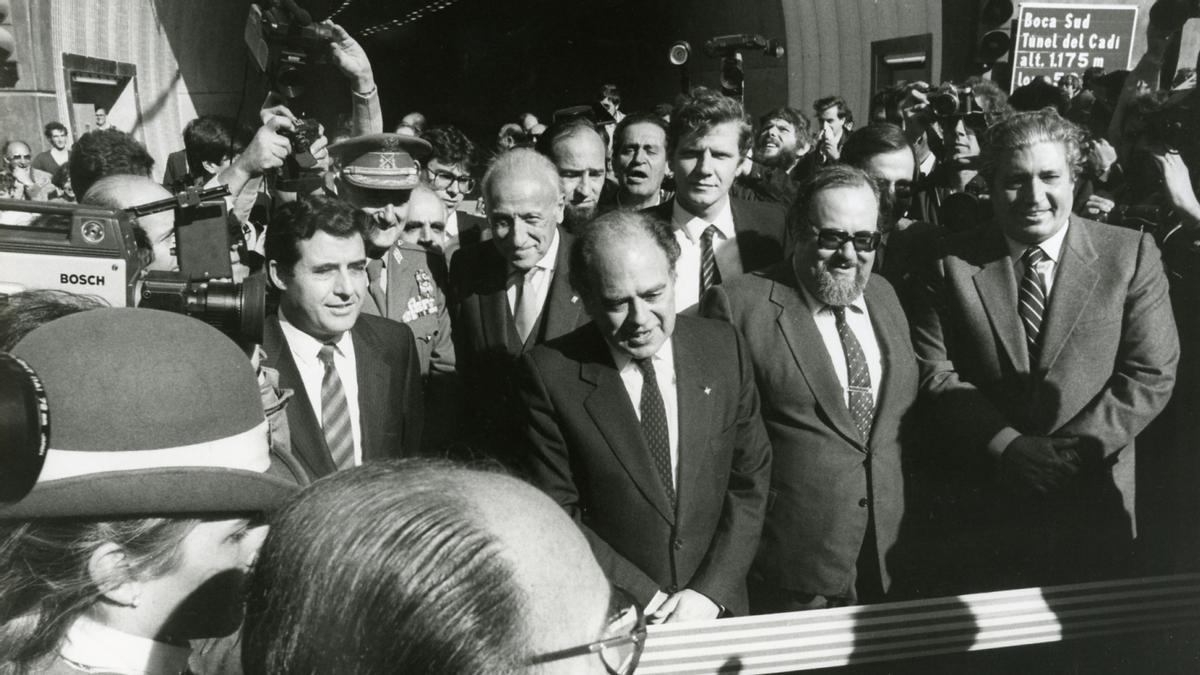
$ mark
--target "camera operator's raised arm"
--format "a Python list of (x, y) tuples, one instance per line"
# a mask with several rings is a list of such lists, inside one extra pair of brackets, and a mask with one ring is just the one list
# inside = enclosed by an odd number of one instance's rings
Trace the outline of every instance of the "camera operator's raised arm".
[(383, 121), (378, 92), (369, 58), (359, 43), (355, 40), (340, 26), (326, 19), (322, 24), (333, 31), (334, 39), (330, 44), (330, 51), (333, 63), (337, 66), (340, 72), (350, 80), (353, 102), (351, 137), (384, 132)]

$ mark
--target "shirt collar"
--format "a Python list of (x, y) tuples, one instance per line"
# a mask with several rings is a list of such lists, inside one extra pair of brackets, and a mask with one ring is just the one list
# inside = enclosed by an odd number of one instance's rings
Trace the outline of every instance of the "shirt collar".
[(80, 616), (71, 625), (59, 651), (63, 659), (86, 668), (86, 672), (111, 672), (123, 675), (178, 675), (187, 671), (191, 647), (171, 645), (120, 631), (102, 624), (87, 616)]
[[(304, 332), (289, 322), (282, 311), (278, 311), (278, 316), (281, 329), (287, 341), (288, 346), (293, 355), (298, 367), (305, 366), (310, 367), (319, 362), (318, 353), (325, 342), (320, 341)], [(352, 338), (348, 330), (333, 343), (339, 352), (346, 357), (353, 354)]]
[[(822, 302), (814, 296), (804, 284), (805, 283), (798, 283), (801, 293), (801, 298), (814, 318), (823, 312), (827, 311), (831, 313), (830, 306)], [(866, 314), (866, 305), (864, 296), (860, 293), (849, 305), (852, 311), (861, 314)]]
[[(559, 234), (558, 227), (554, 227), (551, 243), (541, 258), (535, 263), (534, 267), (541, 270), (551, 272), (555, 269), (561, 238)], [(517, 272), (509, 263), (508, 267), (510, 278)]]
[(735, 235), (735, 231), (730, 200), (727, 196), (721, 208), (712, 222), (708, 222), (701, 218), (692, 215), (683, 208), (677, 199), (673, 201), (672, 214), (672, 226), (683, 231), (690, 241), (696, 242), (709, 225), (715, 225), (725, 240), (732, 239)]
[[(1071, 225), (1069, 221), (1055, 234), (1038, 245), (1051, 261), (1057, 264), (1060, 260), (1061, 253), (1067, 231)], [(1016, 241), (1005, 235), (1009, 255), (1014, 263), (1020, 260), (1030, 245)]]
[[(662, 363), (669, 364), (670, 368), (674, 369), (673, 352), (673, 338), (668, 338), (656, 353), (649, 358), (656, 364), (656, 370), (659, 370), (657, 364)], [(633, 364), (633, 358), (626, 352), (616, 349), (606, 341), (606, 345), (616, 367), (618, 373), (622, 372)]]

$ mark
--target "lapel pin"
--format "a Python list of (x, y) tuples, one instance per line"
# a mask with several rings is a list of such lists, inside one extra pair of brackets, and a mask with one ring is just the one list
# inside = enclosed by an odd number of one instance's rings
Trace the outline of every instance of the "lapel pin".
[(577, 295), (572, 295), (570, 301), (572, 304), (576, 304), (579, 300), (579, 296)]
[(712, 391), (711, 388), (706, 386), (703, 391), (705, 395), (709, 395), (711, 392)]

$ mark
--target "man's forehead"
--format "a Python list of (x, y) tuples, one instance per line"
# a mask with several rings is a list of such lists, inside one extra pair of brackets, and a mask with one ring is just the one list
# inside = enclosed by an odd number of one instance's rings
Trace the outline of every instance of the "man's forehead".
[(646, 142), (648, 136), (653, 136), (655, 140), (661, 144), (665, 144), (666, 138), (666, 132), (659, 126), (651, 122), (636, 122), (625, 127), (622, 131), (620, 142), (626, 142), (635, 138), (640, 142)]
[(875, 229), (878, 210), (878, 201), (872, 188), (862, 185), (854, 186), (835, 186), (815, 193), (812, 198), (813, 207), (811, 212), (817, 227), (835, 226), (835, 221), (840, 221), (843, 226), (849, 221), (856, 225), (852, 230)]

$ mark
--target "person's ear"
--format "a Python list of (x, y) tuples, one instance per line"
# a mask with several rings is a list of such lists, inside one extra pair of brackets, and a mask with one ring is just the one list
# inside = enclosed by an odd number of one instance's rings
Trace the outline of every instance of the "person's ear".
[(268, 260), (268, 272), (270, 280), (275, 287), (281, 291), (286, 290), (287, 284), (284, 279), (286, 275), (281, 270), (277, 260)]
[(92, 583), (99, 591), (103, 599), (120, 606), (131, 608), (135, 608), (139, 605), (141, 590), (140, 585), (129, 571), (124, 549), (112, 542), (105, 542), (91, 553), (88, 562), (88, 574)]

